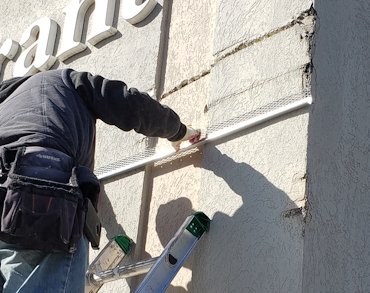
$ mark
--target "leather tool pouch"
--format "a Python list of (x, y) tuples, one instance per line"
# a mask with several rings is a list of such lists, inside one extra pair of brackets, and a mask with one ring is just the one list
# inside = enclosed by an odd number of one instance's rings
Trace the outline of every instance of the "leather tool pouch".
[[(83, 232), (86, 210), (86, 204), (76, 179), (76, 169), (73, 162), (66, 160), (71, 158), (57, 151), (53, 152), (48, 149), (44, 151), (32, 151), (32, 147), (18, 149), (17, 155), (0, 192), (0, 201), (3, 196), (3, 208), (1, 216), (1, 222), (0, 239), (6, 242), (20, 245), (25, 248), (46, 251), (62, 251), (73, 253), (77, 248)], [(30, 148), (31, 152), (27, 153)]]

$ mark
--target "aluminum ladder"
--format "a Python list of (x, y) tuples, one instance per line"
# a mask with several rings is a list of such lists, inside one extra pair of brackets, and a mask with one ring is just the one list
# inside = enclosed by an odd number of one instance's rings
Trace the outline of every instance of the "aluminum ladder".
[(209, 230), (211, 220), (202, 212), (197, 212), (186, 218), (184, 222), (164, 249), (161, 255), (158, 257), (123, 266), (118, 266), (124, 257), (129, 254), (134, 245), (133, 241), (128, 237), (124, 235), (115, 236), (103, 249), (91, 264), (86, 274), (86, 286), (85, 293), (97, 293), (104, 283), (110, 282), (118, 279), (131, 277), (147, 273), (147, 274), (134, 293), (164, 292), (193, 250), (203, 234)]

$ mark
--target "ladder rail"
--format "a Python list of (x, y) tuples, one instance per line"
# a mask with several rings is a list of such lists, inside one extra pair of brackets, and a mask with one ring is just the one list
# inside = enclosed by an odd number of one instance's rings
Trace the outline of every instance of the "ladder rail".
[(164, 292), (171, 282), (197, 244), (200, 239), (209, 228), (210, 219), (204, 213), (195, 213), (194, 215), (187, 218), (174, 236), (167, 245), (158, 259), (139, 286), (135, 291), (135, 293)]
[(123, 278), (127, 278), (147, 273), (144, 279), (135, 291), (135, 293), (163, 292), (170, 284), (173, 279), (197, 244), (200, 239), (209, 229), (211, 220), (202, 212), (197, 212), (191, 216), (187, 217), (172, 239), (168, 243), (159, 257), (153, 258), (127, 265), (119, 266), (117, 262), (129, 253), (133, 244), (132, 240), (126, 236), (123, 239), (110, 241), (90, 266), (86, 276), (86, 293), (97, 293), (103, 284)]
[(89, 273), (87, 278), (92, 282), (96, 284), (102, 284), (117, 280), (117, 279), (133, 277), (139, 275), (147, 273), (158, 259), (158, 257), (131, 264), (117, 267), (113, 269), (107, 270), (100, 273)]

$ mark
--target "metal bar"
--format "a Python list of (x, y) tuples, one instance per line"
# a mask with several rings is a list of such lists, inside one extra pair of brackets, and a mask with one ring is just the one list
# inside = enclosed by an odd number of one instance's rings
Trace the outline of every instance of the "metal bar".
[(97, 273), (91, 273), (88, 277), (89, 282), (96, 284), (101, 284), (113, 281), (119, 279), (123, 278), (127, 278), (143, 274), (148, 272), (151, 268), (158, 258), (154, 258), (142, 261), (132, 264), (119, 267), (101, 272)]
[(247, 120), (214, 132), (209, 134), (206, 138), (198, 143), (191, 145), (186, 146), (182, 148), (177, 152), (169, 150), (165, 150), (143, 159), (137, 161), (128, 165), (122, 166), (110, 171), (97, 175), (98, 179), (102, 180), (110, 178), (135, 169), (157, 161), (165, 159), (180, 154), (189, 150), (203, 145), (207, 143), (216, 141), (249, 128), (283, 115), (299, 109), (309, 105), (312, 103), (312, 96), (308, 96), (305, 98), (297, 101), (257, 116)]

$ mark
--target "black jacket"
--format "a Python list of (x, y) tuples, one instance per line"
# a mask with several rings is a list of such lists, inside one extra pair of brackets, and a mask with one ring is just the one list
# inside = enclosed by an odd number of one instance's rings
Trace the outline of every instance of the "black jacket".
[(124, 82), (106, 79), (100, 76), (94, 76), (86, 72), (79, 72), (69, 69), (63, 70), (55, 70), (39, 73), (30, 77), (13, 78), (0, 84), (0, 146), (12, 147), (25, 146), (39, 146), (53, 148), (63, 152), (72, 157), (80, 164), (92, 168), (95, 145), (95, 127), (96, 119), (100, 119), (109, 124), (114, 125), (125, 131), (133, 130), (146, 136), (167, 138), (171, 141), (175, 141), (184, 137), (186, 130), (186, 126), (180, 122), (178, 115), (172, 110), (149, 97), (148, 95), (133, 88), (128, 88)]

